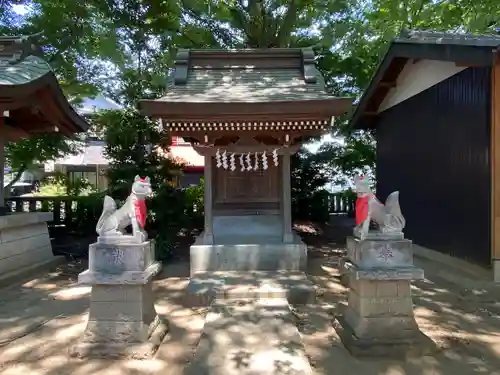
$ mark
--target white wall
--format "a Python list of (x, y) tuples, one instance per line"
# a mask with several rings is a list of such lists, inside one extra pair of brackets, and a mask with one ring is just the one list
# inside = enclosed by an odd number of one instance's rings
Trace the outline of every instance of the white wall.
[(415, 63), (410, 59), (397, 79), (397, 86), (391, 89), (380, 106), (378, 112), (382, 112), (408, 99), (446, 79), (466, 69), (466, 67), (457, 67), (454, 62), (439, 61), (431, 60), (420, 60)]

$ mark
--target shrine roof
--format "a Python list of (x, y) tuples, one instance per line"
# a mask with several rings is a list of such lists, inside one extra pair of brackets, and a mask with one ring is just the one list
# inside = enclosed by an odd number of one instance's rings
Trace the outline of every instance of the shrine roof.
[[(306, 81), (303, 73), (304, 67), (303, 63), (297, 61), (297, 67), (276, 67), (254, 66), (251, 61), (245, 64), (241, 63), (235, 66), (225, 65), (219, 68), (208, 66), (193, 67), (187, 74), (185, 83), (176, 83), (175, 73), (170, 76), (168, 86), (169, 92), (159, 100), (164, 101), (189, 102), (250, 102), (273, 101), (290, 101), (328, 99), (333, 99), (325, 90), (325, 83), (321, 74), (312, 63), (310, 67), (309, 77)], [(299, 57), (300, 50), (296, 50)], [(196, 55), (196, 50), (191, 53)]]
[[(398, 90), (398, 80), (403, 74), (405, 67), (410, 66), (424, 60), (452, 62), (457, 66), (467, 67), (490, 67), (494, 63), (496, 56), (500, 50), (500, 35), (482, 35), (450, 33), (416, 30), (402, 30), (399, 36), (395, 38), (390, 42), (387, 50), (371, 80), (364, 92), (350, 120), (350, 126), (356, 129), (365, 129), (376, 128), (382, 104), (391, 91)], [(426, 70), (419, 74), (427, 75)]]
[[(141, 100), (143, 114), (160, 117), (170, 115), (178, 109), (175, 105), (182, 103), (184, 107), (188, 105), (207, 105), (216, 104), (241, 105), (246, 103), (255, 108), (260, 103), (287, 103), (295, 105), (299, 102), (326, 101), (334, 108), (339, 98), (332, 97), (326, 90), (324, 79), (315, 66), (315, 57), (312, 49), (289, 49), (208, 50), (182, 50), (178, 52), (174, 69), (168, 80), (166, 94), (158, 100)], [(343, 108), (347, 108), (344, 101)]]
[(33, 44), (33, 35), (17, 37), (0, 37), (0, 108), (1, 112), (8, 111), (6, 126), (11, 138), (25, 137), (32, 133), (61, 131), (66, 134), (83, 131), (89, 127), (86, 121), (76, 113), (63, 94), (56, 77), (50, 66), (41, 56), (41, 50)]
[(55, 164), (58, 164), (70, 166), (107, 166), (109, 162), (105, 155), (105, 142), (101, 140), (89, 139), (85, 141), (82, 149), (78, 153), (61, 158), (56, 160)]

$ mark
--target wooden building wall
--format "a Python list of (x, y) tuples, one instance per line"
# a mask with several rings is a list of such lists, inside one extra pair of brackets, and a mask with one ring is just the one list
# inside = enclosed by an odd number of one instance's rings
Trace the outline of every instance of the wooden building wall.
[(492, 204), (491, 217), (491, 258), (495, 260), (500, 260), (500, 56), (495, 55), (495, 63), (492, 69), (491, 80), (491, 167), (492, 173), (491, 184), (491, 200)]
[(214, 215), (233, 215), (280, 214), (282, 197), (281, 173), (281, 159), (278, 167), (274, 166), (269, 160), (269, 169), (263, 170), (261, 165), (257, 171), (242, 171), (239, 162), (235, 171), (231, 171), (216, 167), (215, 160), (212, 160), (213, 180), (213, 189)]
[(489, 157), (491, 116), (491, 68), (469, 68), (381, 113), (377, 121), (377, 193), (383, 201), (391, 191), (399, 190), (402, 210), (407, 220), (406, 235), (417, 244), (452, 255), (486, 264), (490, 264), (490, 161)]

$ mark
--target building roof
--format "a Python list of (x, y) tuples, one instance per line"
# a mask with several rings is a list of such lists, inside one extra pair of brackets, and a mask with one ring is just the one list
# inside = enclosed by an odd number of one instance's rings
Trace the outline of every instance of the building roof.
[(378, 113), (378, 109), (391, 88), (395, 87), (397, 78), (409, 60), (432, 60), (454, 62), (459, 66), (471, 67), (486, 66), (491, 66), (497, 53), (500, 49), (500, 36), (490, 35), (457, 34), (414, 30), (404, 30), (398, 37), (392, 40), (386, 53), (379, 65), (368, 87), (364, 92), (350, 120), (350, 125), (356, 129), (364, 129), (374, 127)]
[(19, 36), (15, 37), (0, 37), (0, 108), (2, 112), (9, 111), (6, 120), (6, 126), (11, 139), (25, 136), (37, 132), (50, 132), (59, 131), (65, 134), (69, 134), (87, 130), (88, 126), (87, 122), (77, 114), (67, 100), (62, 91), (55, 75), (48, 63), (41, 58), (41, 51), (33, 43), (34, 36)]
[[(99, 140), (87, 140), (79, 153), (73, 155), (69, 155), (56, 161), (55, 164), (70, 166), (107, 166), (109, 162), (105, 155), (105, 141)], [(204, 157), (198, 154), (189, 143), (180, 143), (182, 144), (170, 146), (168, 153), (161, 152), (161, 154), (172, 159), (178, 163), (182, 164), (185, 171), (203, 171), (204, 163)]]
[[(171, 75), (168, 84), (168, 93), (158, 100), (169, 102), (192, 102), (196, 103), (205, 102), (244, 102), (293, 101), (333, 99), (325, 90), (325, 83), (322, 76), (314, 65), (314, 61), (308, 62), (305, 58), (305, 53), (300, 50), (282, 49), (264, 51), (252, 50), (234, 51), (236, 62), (226, 58), (229, 51), (220, 51), (194, 50), (188, 51), (191, 62), (191, 69), (182, 76), (177, 72)], [(256, 64), (253, 60), (258, 59), (257, 53), (263, 56), (269, 55), (276, 59), (282, 59), (283, 63), (271, 68), (262, 64)], [(220, 62), (218, 65), (204, 63), (203, 59)], [(293, 59), (295, 63), (292, 67), (285, 59)], [(309, 70), (307, 77), (304, 70)]]
[(109, 162), (105, 155), (104, 151), (105, 147), (105, 142), (100, 140), (88, 140), (85, 144), (80, 152), (74, 155), (69, 155), (66, 157), (57, 160), (55, 164), (71, 166), (92, 166), (96, 165), (103, 166), (107, 166)]
[(187, 146), (182, 145), (180, 146), (171, 146), (169, 149), (169, 155), (173, 160), (182, 165), (185, 171), (203, 171), (204, 167), (204, 157), (199, 154), (195, 151), (191, 145)]
[(174, 69), (169, 78), (166, 93), (162, 98), (155, 100), (141, 100), (141, 110), (145, 115), (165, 119), (166, 129), (181, 128), (180, 124), (191, 124), (202, 129), (209, 123), (222, 123), (225, 130), (240, 122), (268, 120), (270, 127), (272, 120), (284, 120), (288, 118), (298, 120), (316, 120), (325, 122), (329, 125), (331, 117), (343, 114), (349, 109), (352, 102), (351, 98), (335, 98), (326, 91), (325, 83), (321, 74), (315, 67), (315, 57), (312, 49), (289, 49), (206, 50), (180, 50), (177, 55)]
[(112, 100), (101, 95), (99, 95), (94, 98), (84, 98), (81, 104), (78, 105), (76, 110), (80, 115), (85, 116), (91, 115), (96, 113), (102, 110), (116, 110), (124, 108), (117, 103)]

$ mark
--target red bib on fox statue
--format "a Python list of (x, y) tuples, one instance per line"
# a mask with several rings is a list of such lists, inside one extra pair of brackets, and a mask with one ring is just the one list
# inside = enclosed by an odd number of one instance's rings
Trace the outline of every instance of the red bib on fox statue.
[[(138, 223), (142, 229), (144, 229), (147, 217), (147, 208), (145, 199), (137, 199), (134, 201), (135, 215)], [(146, 182), (145, 178), (140, 178), (139, 181), (142, 182)]]
[(138, 199), (134, 202), (135, 210), (135, 215), (138, 223), (142, 229), (144, 229), (146, 221), (147, 215), (147, 209), (145, 200), (138, 200)]
[(355, 217), (356, 225), (359, 225), (365, 221), (368, 216), (370, 196), (362, 196), (364, 197), (359, 197), (356, 199), (355, 208)]
[(356, 225), (360, 225), (367, 219), (369, 212), (369, 203), (371, 198), (374, 198), (374, 194), (371, 193), (369, 189), (369, 180), (364, 176), (359, 176), (356, 180), (356, 189), (357, 197), (355, 205), (355, 213)]

